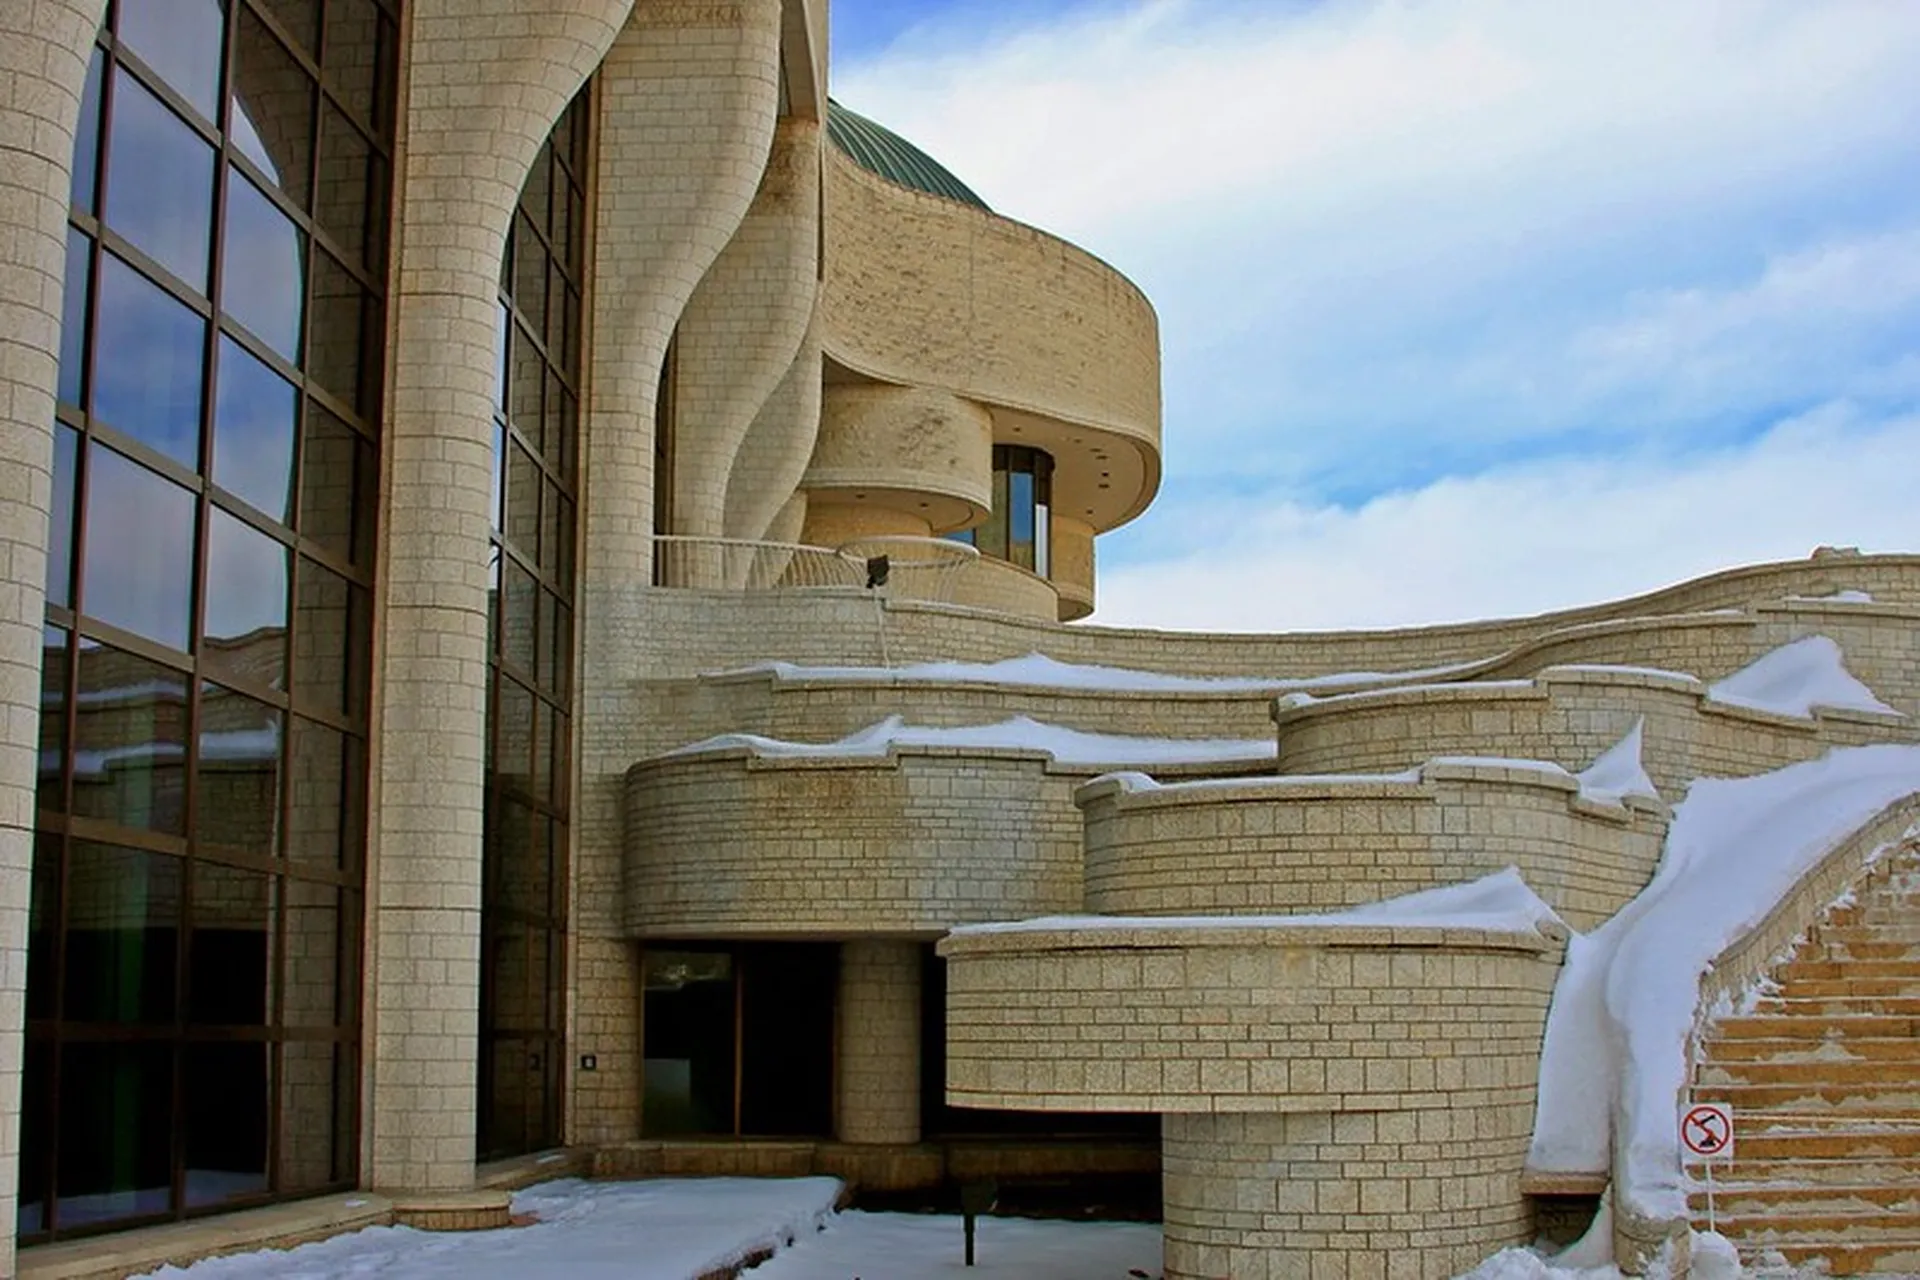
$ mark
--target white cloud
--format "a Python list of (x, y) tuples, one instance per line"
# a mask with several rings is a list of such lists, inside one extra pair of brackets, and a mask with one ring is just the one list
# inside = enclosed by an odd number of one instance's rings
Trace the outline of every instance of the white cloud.
[(1385, 494), (1354, 509), (1300, 502), (1211, 502), (1208, 545), (1156, 561), (1102, 569), (1097, 623), (1207, 630), (1289, 630), (1402, 625), (1520, 614), (1597, 603), (1736, 564), (1804, 556), (1821, 543), (1894, 551), (1920, 545), (1920, 518), (1912, 499), (1912, 478), (1920, 468), (1920, 414), (1867, 425), (1843, 407), (1831, 407), (1785, 423), (1751, 445), (1681, 457), (1566, 458), (1444, 480), (1416, 490)]

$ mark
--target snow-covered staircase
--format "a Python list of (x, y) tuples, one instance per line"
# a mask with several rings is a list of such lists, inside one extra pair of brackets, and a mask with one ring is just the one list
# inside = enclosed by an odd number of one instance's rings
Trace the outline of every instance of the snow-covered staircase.
[[(1920, 1274), (1920, 853), (1910, 844), (1866, 873), (1849, 903), (1833, 907), (1810, 929), (1794, 955), (1771, 973), (1773, 988), (1747, 1012), (1723, 1018), (1710, 1029), (1695, 1070), (1694, 1101), (1726, 1101), (1735, 1107), (1736, 1161), (1714, 1171), (1717, 1225), (1750, 1262), (1773, 1250), (1794, 1264), (1823, 1259), (1834, 1274)], [(1707, 1193), (1697, 1186), (1691, 1201), (1696, 1228), (1707, 1227)]]

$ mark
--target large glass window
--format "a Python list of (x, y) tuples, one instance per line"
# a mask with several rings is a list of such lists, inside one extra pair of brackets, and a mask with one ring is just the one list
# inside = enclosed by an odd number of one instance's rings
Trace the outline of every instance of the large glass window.
[(324, 41), (309, 0), (115, 0), (91, 58), (75, 149), (59, 388), (32, 899), (19, 1235), (26, 1243), (354, 1185), (357, 1156), (358, 1003), (375, 471), (385, 243), (392, 136), (398, 0), (328, 0)]
[(838, 964), (838, 945), (794, 943), (648, 950), (644, 959), (644, 1132), (651, 1137), (680, 1135), (825, 1137), (832, 1130), (835, 1005)]
[(479, 1155), (489, 1160), (558, 1145), (563, 1141), (564, 985), (570, 792), (576, 476), (585, 247), (585, 189), (591, 85), (570, 105), (535, 161), (516, 210), (500, 282), (495, 416), (486, 836), (483, 881)]
[(980, 526), (951, 536), (976, 546), (982, 553), (1029, 569), (1041, 577), (1051, 576), (1051, 521), (1053, 459), (1043, 451), (1022, 446), (995, 445), (993, 449), (994, 471), (991, 514)]

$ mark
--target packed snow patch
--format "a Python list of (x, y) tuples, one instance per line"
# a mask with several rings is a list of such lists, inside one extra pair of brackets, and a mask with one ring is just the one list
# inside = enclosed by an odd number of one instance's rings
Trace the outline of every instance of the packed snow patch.
[(1808, 636), (1770, 652), (1748, 666), (1708, 688), (1709, 699), (1746, 708), (1805, 718), (1813, 716), (1815, 707), (1893, 714), (1900, 713), (1880, 700), (1846, 668), (1840, 646), (1827, 636)]
[(1637, 720), (1632, 728), (1620, 741), (1599, 756), (1589, 768), (1576, 775), (1583, 796), (1620, 803), (1628, 796), (1658, 798), (1657, 790), (1643, 767), (1642, 749), (1644, 736), (1644, 718)]
[(816, 1234), (830, 1218), (842, 1185), (833, 1178), (770, 1179), (714, 1178), (605, 1183), (566, 1179), (533, 1187), (514, 1196), (513, 1211), (537, 1216), (538, 1222), (523, 1228), (467, 1233), (432, 1233), (401, 1227), (375, 1227), (287, 1250), (266, 1250), (205, 1260), (186, 1268), (164, 1267), (152, 1275), (197, 1280), (372, 1280), (516, 1280), (529, 1276), (565, 1276), (573, 1280), (685, 1280), (739, 1261), (755, 1250), (783, 1247)]
[(670, 757), (743, 749), (765, 758), (879, 759), (902, 747), (968, 748), (979, 750), (1010, 749), (1045, 753), (1060, 765), (1155, 764), (1163, 765), (1225, 763), (1272, 759), (1277, 753), (1276, 739), (1176, 739), (1088, 733), (1019, 716), (994, 724), (942, 728), (909, 725), (896, 714), (837, 741), (819, 744), (799, 743), (745, 733), (722, 734), (667, 752)]
[(1517, 869), (1511, 867), (1471, 882), (1441, 887), (1331, 913), (1289, 915), (1121, 916), (1075, 915), (961, 926), (950, 931), (956, 936), (1066, 930), (1112, 930), (1211, 929), (1381, 926), (1444, 929), (1467, 929), (1566, 936), (1566, 927), (1555, 912), (1526, 885)]
[(1412, 683), (1466, 671), (1482, 664), (1474, 662), (1395, 672), (1347, 672), (1300, 678), (1190, 676), (1100, 665), (1064, 663), (1036, 651), (1023, 656), (986, 663), (941, 661), (890, 667), (854, 666), (812, 666), (775, 661), (713, 673), (716, 678), (769, 673), (782, 680), (857, 683), (909, 682), (991, 684), (1039, 688), (1151, 693), (1277, 693), (1289, 690), (1396, 681)]
[(843, 1280), (863, 1276), (873, 1280), (938, 1280), (945, 1277), (1014, 1280), (1127, 1280), (1129, 1275), (1158, 1277), (1161, 1273), (1161, 1230), (1154, 1224), (1044, 1221), (986, 1216), (977, 1219), (976, 1267), (964, 1267), (963, 1223), (959, 1216), (850, 1212), (833, 1217), (824, 1232), (808, 1237), (747, 1274), (746, 1280)]
[(1571, 941), (1549, 1014), (1529, 1167), (1548, 1172), (1613, 1173), (1613, 1194), (1624, 1207), (1647, 1219), (1672, 1219), (1686, 1214), (1686, 1181), (1681, 1167), (1676, 1111), (1688, 1074), (1687, 1044), (1700, 998), (1700, 983), (1716, 955), (1757, 926), (1827, 853), (1890, 805), (1920, 791), (1920, 747), (1885, 745), (1834, 750), (1821, 759), (1750, 778), (1696, 780), (1673, 815), (1662, 860), (1647, 888), (1603, 926)]
[(1864, 590), (1843, 589), (1825, 595), (1809, 596), (1801, 596), (1791, 595), (1785, 598), (1790, 602), (1803, 603), (1830, 603), (1869, 604), (1874, 603), (1874, 597)]

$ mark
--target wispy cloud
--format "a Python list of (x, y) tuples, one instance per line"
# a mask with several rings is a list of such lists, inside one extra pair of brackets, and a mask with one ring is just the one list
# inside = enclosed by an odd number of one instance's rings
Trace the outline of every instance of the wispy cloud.
[[(1178, 553), (1219, 522), (1195, 511), (1322, 511), (1322, 549), (1363, 528), (1338, 519), (1432, 490), (1435, 502), (1486, 472), (1511, 479), (1524, 462), (1606, 468), (1632, 456), (1636, 475), (1738, 465), (1775, 422), (1838, 401), (1866, 425), (1920, 409), (1920, 171), (1910, 161), (1920, 121), (1920, 8), (1874, 0), (1704, 0), (1679, 6), (1647, 0), (1545, 5), (1522, 0), (1325, 0), (1320, 4), (1143, 0), (1072, 9), (969, 37), (962, 5), (884, 54), (841, 67), (837, 94), (929, 148), (1001, 210), (1086, 244), (1141, 283), (1161, 311), (1165, 349), (1167, 482), (1161, 503), (1135, 526), (1102, 542), (1109, 565), (1138, 565)], [(1650, 547), (1638, 586), (1670, 575), (1675, 548)], [(1752, 540), (1723, 544), (1730, 560), (1761, 554)]]

